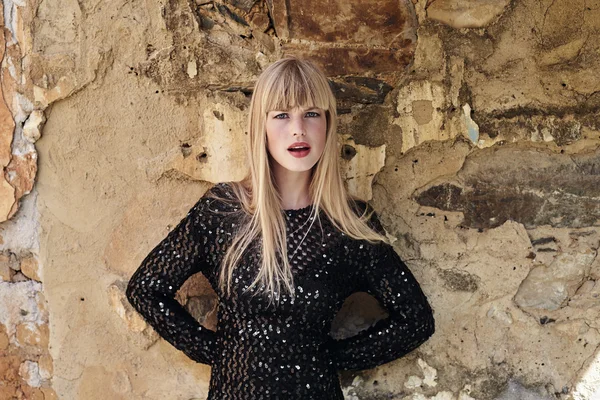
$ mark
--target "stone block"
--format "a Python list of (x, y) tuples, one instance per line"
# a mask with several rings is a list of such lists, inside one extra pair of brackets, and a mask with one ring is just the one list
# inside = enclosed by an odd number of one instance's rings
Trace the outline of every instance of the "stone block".
[(33, 256), (26, 257), (21, 260), (21, 264), (20, 268), (22, 273), (26, 276), (39, 282), (41, 282), (38, 259), (32, 255)]
[(600, 160), (600, 150), (576, 155), (563, 155), (541, 149), (504, 146), (482, 150), (471, 154), (466, 160), (456, 179), (449, 179), (419, 190), (414, 197), (419, 204), (451, 211), (460, 211), (464, 213), (464, 225), (477, 228), (489, 228), (498, 226), (508, 220), (518, 221), (529, 228), (546, 224), (558, 227), (574, 227), (597, 226), (600, 222), (600, 177), (595, 171)]
[(35, 143), (41, 136), (41, 130), (46, 119), (43, 111), (38, 110), (34, 110), (30, 115), (23, 127), (23, 136), (31, 143)]
[[(405, 1), (384, 0), (380, 1), (336, 0), (325, 2), (317, 0), (310, 0), (298, 2), (291, 2), (283, 0), (268, 0), (274, 27), (278, 37), (285, 40), (301, 40), (322, 43), (361, 45), (399, 49), (411, 45), (414, 40), (416, 23), (412, 15), (411, 5)], [(378, 71), (375, 64), (373, 70)]]
[(588, 249), (588, 250), (582, 253), (575, 253), (571, 254), (567, 253), (559, 254), (551, 265), (547, 266), (542, 265), (534, 268), (520, 286), (515, 298), (515, 302), (522, 308), (532, 308), (543, 309), (551, 311), (556, 310), (566, 305), (567, 299), (574, 295), (577, 289), (581, 284), (590, 266), (597, 253)]
[(454, 28), (480, 28), (488, 26), (496, 20), (503, 12), (506, 7), (510, 2), (509, 0), (433, 0), (427, 8), (427, 18), (441, 22)]
[(391, 73), (397, 71), (401, 71), (411, 63), (414, 51), (413, 47), (406, 47), (398, 49), (380, 48), (372, 48), (365, 46), (360, 46), (340, 45), (333, 47), (318, 44), (313, 46), (309, 46), (303, 42), (291, 42), (282, 44), (283, 53), (287, 55), (309, 58), (317, 62), (328, 76), (355, 75), (367, 73), (372, 74)]
[(42, 355), (41, 355), (38, 361), (39, 368), (39, 372), (42, 379), (46, 380), (50, 380), (52, 378), (53, 372), (53, 361), (50, 355), (48, 354), (44, 354)]
[(0, 280), (2, 280), (6, 282), (10, 282), (11, 281), (14, 274), (14, 270), (13, 269), (9, 267), (8, 256), (4, 255), (5, 254), (0, 254)]
[(17, 343), (22, 346), (28, 345), (30, 346), (34, 346), (40, 349), (47, 349), (49, 342), (49, 329), (47, 324), (41, 325), (39, 326), (33, 323), (28, 322), (17, 325), (16, 330), (16, 335)]
[(128, 301), (125, 295), (125, 285), (122, 281), (116, 284), (110, 285), (108, 291), (110, 304), (113, 309), (123, 320), (125, 322), (128, 329), (133, 332), (143, 332), (148, 326), (148, 325), (143, 318), (131, 305)]
[(37, 363), (29, 360), (24, 360), (26, 361), (22, 362), (19, 368), (19, 375), (30, 387), (37, 388), (41, 386), (41, 382), (42, 380), (39, 374), (39, 367)]
[(393, 120), (393, 124), (398, 125), (402, 131), (402, 152), (406, 152), (412, 148), (430, 140), (446, 140), (450, 138), (450, 134), (444, 129), (444, 125), (445, 115), (444, 110), (446, 106), (445, 89), (441, 83), (426, 81), (413, 81), (399, 89), (396, 99), (398, 117)]
[(10, 343), (10, 341), (8, 335), (7, 335), (5, 326), (2, 324), (0, 324), (0, 351), (5, 351), (8, 347)]
[(40, 390), (42, 392), (44, 397), (43, 400), (58, 400), (58, 397), (54, 389), (49, 387), (41, 387)]

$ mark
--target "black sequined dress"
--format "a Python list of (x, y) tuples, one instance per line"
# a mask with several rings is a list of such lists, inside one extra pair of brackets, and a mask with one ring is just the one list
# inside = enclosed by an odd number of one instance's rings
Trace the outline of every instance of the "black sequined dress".
[[(343, 400), (338, 371), (369, 369), (401, 357), (427, 340), (434, 333), (434, 317), (427, 299), (413, 275), (391, 246), (383, 243), (375, 244), (350, 239), (334, 228), (324, 214), (309, 229), (310, 206), (300, 209), (283, 211), (288, 229), (288, 254), (290, 258), (296, 292), (295, 301), (283, 293), (279, 304), (269, 306), (266, 299), (243, 292), (257, 275), (258, 259), (256, 249), (249, 248), (234, 274), (235, 290), (227, 297), (218, 289), (218, 323), (216, 332), (202, 327), (174, 298), (177, 291), (191, 275), (201, 271), (217, 289), (217, 269), (236, 229), (235, 212), (239, 204), (216, 200), (204, 195), (180, 222), (146, 257), (130, 279), (126, 292), (127, 298), (135, 308), (162, 337), (195, 361), (212, 366), (208, 400), (306, 399)], [(329, 334), (333, 319), (347, 297), (358, 290), (373, 295), (389, 313), (388, 317), (350, 338), (335, 341)], [(220, 183), (209, 189), (222, 197), (234, 198), (227, 183)], [(370, 225), (383, 233), (378, 217), (374, 213)], [(361, 201), (358, 207), (371, 207)], [(214, 211), (233, 212), (223, 215)]]

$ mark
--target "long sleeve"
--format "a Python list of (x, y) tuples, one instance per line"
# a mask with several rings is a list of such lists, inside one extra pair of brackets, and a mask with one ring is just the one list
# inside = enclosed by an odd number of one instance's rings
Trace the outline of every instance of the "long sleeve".
[[(175, 294), (184, 282), (192, 275), (198, 272), (206, 274), (215, 268), (219, 251), (222, 251), (223, 235), (220, 229), (220, 217), (212, 212), (215, 199), (207, 197), (208, 191), (190, 210), (178, 224), (144, 259), (129, 281), (126, 291), (127, 298), (133, 306), (155, 330), (158, 334), (194, 361), (212, 366), (216, 350), (216, 335), (214, 331), (205, 328), (196, 321), (175, 298)], [(215, 190), (214, 186), (209, 191)]]
[[(412, 273), (391, 246), (387, 243), (369, 244), (364, 240), (359, 247), (364, 247), (365, 251), (361, 255), (361, 261), (358, 278), (359, 285), (357, 291), (364, 291), (372, 295), (387, 311), (389, 316), (354, 336), (341, 340), (333, 340), (334, 357), (339, 370), (360, 370), (373, 368), (401, 357), (421, 345), (433, 334), (435, 330), (433, 312), (426, 297)], [(370, 221), (372, 226), (382, 234), (383, 230), (375, 212)]]

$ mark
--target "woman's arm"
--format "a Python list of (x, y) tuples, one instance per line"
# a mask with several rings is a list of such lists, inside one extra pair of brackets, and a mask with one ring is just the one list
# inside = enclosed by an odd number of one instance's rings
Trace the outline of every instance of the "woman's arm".
[[(359, 291), (364, 291), (374, 296), (388, 312), (389, 316), (354, 336), (341, 340), (332, 340), (335, 360), (339, 370), (359, 370), (373, 368), (401, 357), (418, 347), (434, 333), (435, 327), (433, 312), (424, 293), (413, 275), (391, 245), (384, 243), (373, 245), (366, 242), (362, 245), (366, 250), (361, 255), (361, 264), (359, 274)], [(375, 212), (371, 219), (371, 225), (382, 234), (383, 230)]]
[(223, 248), (224, 234), (220, 225), (222, 218), (211, 211), (220, 205), (214, 199), (207, 197), (208, 193), (219, 188), (220, 183), (207, 192), (190, 210), (178, 224), (144, 259), (139, 267), (131, 277), (126, 290), (127, 299), (159, 335), (196, 362), (212, 365), (216, 355), (215, 332), (205, 328), (196, 321), (175, 298), (176, 292), (190, 276), (198, 272), (208, 273), (216, 268), (218, 250)]

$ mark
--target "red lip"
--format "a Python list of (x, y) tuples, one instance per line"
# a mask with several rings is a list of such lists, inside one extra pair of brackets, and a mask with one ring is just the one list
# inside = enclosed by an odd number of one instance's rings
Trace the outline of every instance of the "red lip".
[(305, 147), (309, 149), (310, 149), (310, 145), (308, 143), (304, 142), (297, 142), (288, 147), (288, 149), (290, 149), (294, 147)]

